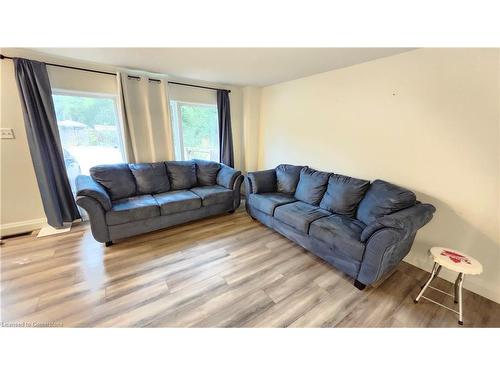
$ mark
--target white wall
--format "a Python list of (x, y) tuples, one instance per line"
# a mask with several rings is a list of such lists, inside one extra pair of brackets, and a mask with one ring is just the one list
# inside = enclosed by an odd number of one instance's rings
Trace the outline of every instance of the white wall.
[[(22, 112), (15, 79), (13, 63), (11, 60), (2, 60), (0, 64), (0, 128), (13, 128), (16, 138), (12, 140), (1, 139), (0, 144), (0, 184), (1, 188), (0, 197), (0, 227), (1, 235), (9, 235), (39, 228), (46, 222), (27, 142)], [(117, 93), (117, 82), (115, 76), (85, 72), (49, 66), (48, 71), (52, 87), (62, 89), (91, 92), (112, 93)], [(244, 157), (243, 140), (243, 90), (239, 87), (188, 80), (184, 80), (180, 77), (171, 77), (176, 81), (223, 88), (231, 90), (231, 112), (235, 158), (235, 167), (241, 168)], [(59, 64), (63, 64), (113, 72), (117, 71), (117, 67), (90, 64), (72, 60), (62, 59), (23, 49), (13, 49), (3, 48), (0, 53), (10, 56), (24, 57)], [(193, 89), (192, 93), (202, 95), (202, 90)]]
[(261, 88), (248, 86), (243, 88), (243, 155), (244, 159), (242, 162), (242, 168), (245, 172), (258, 170), (258, 151), (259, 133), (260, 111)]
[(29, 152), (24, 125), (14, 73), (14, 67), (11, 61), (2, 60), (0, 64), (0, 122), (2, 128), (12, 128), (16, 139), (0, 139), (0, 222), (3, 235), (30, 230), (40, 227), (46, 221), (33, 168), (32, 161)]
[[(432, 264), (426, 252), (430, 246), (441, 245), (461, 250), (477, 258), (483, 263), (484, 273), (480, 276), (466, 278), (465, 287), (500, 303), (500, 242), (499, 203), (500, 148), (499, 49), (420, 49), (414, 51), (267, 87), (262, 90), (260, 121), (259, 169), (271, 168), (280, 163), (307, 164), (315, 168), (371, 180), (381, 178), (406, 187), (416, 192), (419, 200), (436, 205), (437, 212), (433, 220), (419, 232), (407, 261), (428, 270)], [(443, 272), (443, 277), (452, 281), (453, 273)]]
[(200, 103), (213, 105), (217, 105), (217, 91), (204, 89), (172, 84), (169, 84), (169, 96), (171, 100), (174, 100), (186, 102)]

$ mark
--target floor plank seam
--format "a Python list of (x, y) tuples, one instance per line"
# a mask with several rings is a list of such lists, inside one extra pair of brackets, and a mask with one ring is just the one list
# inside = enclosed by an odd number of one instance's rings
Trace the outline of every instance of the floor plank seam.
[[(329, 327), (457, 327), (456, 317), (426, 303), (414, 305), (413, 296), (427, 277), (427, 273), (407, 263), (401, 263), (393, 274), (377, 287), (359, 291), (352, 285), (353, 280), (280, 234), (252, 220), (241, 207), (234, 215), (222, 215), (118, 241), (110, 249), (94, 241), (88, 224), (76, 225), (70, 233), (51, 238), (39, 238), (29, 236), (7, 239), (0, 249), (2, 313), (16, 321), (31, 320), (62, 322), (66, 326), (195, 326), (240, 327), (244, 326)], [(500, 326), (500, 305), (464, 290), (465, 327)], [(441, 288), (452, 288), (452, 284), (437, 278), (436, 283)]]

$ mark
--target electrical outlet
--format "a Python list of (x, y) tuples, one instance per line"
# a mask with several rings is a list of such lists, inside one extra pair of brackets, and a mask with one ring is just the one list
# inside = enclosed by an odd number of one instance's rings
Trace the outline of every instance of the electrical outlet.
[(1, 128), (1, 139), (13, 139), (15, 138), (13, 129), (11, 128)]

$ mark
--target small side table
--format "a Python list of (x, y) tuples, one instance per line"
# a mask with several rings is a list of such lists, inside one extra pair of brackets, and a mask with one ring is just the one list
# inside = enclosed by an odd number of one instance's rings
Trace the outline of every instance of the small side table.
[[(458, 324), (463, 325), (462, 289), (462, 287), (465, 275), (476, 275), (482, 273), (482, 266), (480, 262), (473, 258), (467, 255), (454, 250), (441, 247), (434, 247), (430, 249), (430, 254), (433, 258), (434, 264), (432, 271), (429, 278), (416, 298), (413, 302), (418, 303), (419, 299), (423, 298), (429, 301), (447, 309), (459, 315)], [(430, 286), (431, 282), (437, 277), (442, 267), (446, 268), (459, 273), (458, 274), (454, 287), (454, 295), (451, 294)], [(459, 310), (457, 311), (450, 308), (423, 295), (427, 288), (431, 288), (454, 298), (454, 302), (459, 304)]]

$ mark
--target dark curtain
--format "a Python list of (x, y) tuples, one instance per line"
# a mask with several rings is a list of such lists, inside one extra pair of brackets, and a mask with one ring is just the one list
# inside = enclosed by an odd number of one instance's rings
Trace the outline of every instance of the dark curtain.
[(46, 65), (40, 62), (15, 58), (14, 63), (17, 83), (22, 106), (28, 142), (42, 201), (48, 224), (56, 228), (62, 228), (64, 222), (71, 222), (80, 217), (71, 189), (67, 175), (60, 141), (50, 85)]
[(219, 132), (219, 148), (220, 162), (228, 166), (234, 167), (234, 157), (230, 110), (229, 90), (217, 90), (217, 106), (218, 110)]

